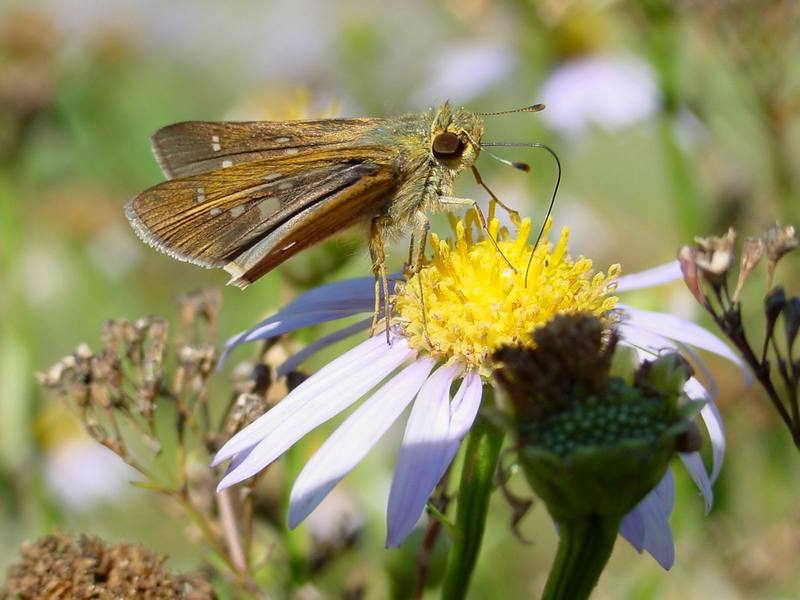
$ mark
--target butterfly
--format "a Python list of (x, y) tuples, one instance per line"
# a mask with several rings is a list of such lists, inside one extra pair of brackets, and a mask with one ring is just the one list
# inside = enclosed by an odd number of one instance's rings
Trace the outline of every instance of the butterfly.
[[(141, 239), (153, 247), (177, 259), (210, 268), (219, 267), (231, 274), (230, 284), (244, 288), (296, 254), (344, 230), (359, 226), (367, 235), (375, 280), (375, 325), (379, 316), (380, 294), (388, 298), (385, 243), (411, 230), (409, 261), (412, 273), (422, 265), (429, 224), (426, 214), (452, 207), (474, 207), (484, 230), (487, 224), (474, 200), (453, 197), (454, 180), (468, 168), (496, 202), (505, 207), (482, 181), (475, 165), (482, 148), (483, 116), (523, 111), (536, 112), (545, 108), (541, 104), (502, 113), (474, 113), (445, 103), (422, 113), (382, 118), (345, 118), (293, 121), (212, 122), (190, 121), (166, 126), (152, 135), (152, 150), (167, 180), (139, 194), (125, 206), (126, 216)], [(526, 171), (527, 165), (499, 159)]]

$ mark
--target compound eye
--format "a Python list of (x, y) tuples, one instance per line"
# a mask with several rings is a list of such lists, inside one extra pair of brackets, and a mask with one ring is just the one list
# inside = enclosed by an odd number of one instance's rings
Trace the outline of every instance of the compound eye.
[(463, 149), (463, 144), (456, 133), (448, 132), (444, 132), (437, 135), (436, 136), (433, 141), (433, 152), (437, 157), (451, 158), (461, 153)]

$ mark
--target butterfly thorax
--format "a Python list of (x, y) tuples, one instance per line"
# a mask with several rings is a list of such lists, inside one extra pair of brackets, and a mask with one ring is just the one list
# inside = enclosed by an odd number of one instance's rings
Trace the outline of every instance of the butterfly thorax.
[(417, 211), (435, 212), (441, 209), (440, 197), (453, 195), (454, 182), (458, 174), (475, 163), (479, 154), (479, 145), (483, 130), (483, 122), (480, 117), (463, 109), (452, 109), (448, 102), (441, 106), (419, 114), (387, 119), (375, 135), (401, 149), (398, 155), (399, 184), (386, 204), (386, 216), (390, 226), (386, 232), (390, 236), (407, 230), (407, 225), (412, 222)]

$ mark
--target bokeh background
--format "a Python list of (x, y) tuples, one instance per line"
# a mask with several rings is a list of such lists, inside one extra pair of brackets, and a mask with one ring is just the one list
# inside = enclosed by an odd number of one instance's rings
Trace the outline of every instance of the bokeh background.
[[(205, 285), (223, 286), (227, 276), (170, 260), (142, 245), (125, 222), (122, 206), (136, 193), (162, 179), (149, 150), (149, 134), (167, 123), (190, 119), (260, 119), (322, 115), (378, 116), (421, 110), (448, 98), (473, 110), (492, 112), (544, 101), (546, 112), (488, 118), (484, 140), (548, 142), (560, 154), (565, 177), (554, 215), (556, 226), (571, 227), (573, 253), (589, 255), (600, 269), (619, 261), (627, 274), (671, 260), (680, 244), (734, 225), (741, 236), (756, 235), (776, 219), (800, 225), (800, 118), (800, 32), (796, 2), (775, 0), (642, 1), (411, 0), (396, 3), (322, 0), (205, 2), (140, 0), (1, 1), (0, 13), (0, 570), (16, 560), (18, 544), (53, 530), (98, 533), (111, 540), (133, 540), (170, 556), (170, 565), (182, 570), (202, 566), (204, 554), (181, 522), (148, 493), (128, 486), (130, 474), (116, 457), (82, 436), (78, 423), (37, 385), (33, 376), (84, 341), (95, 345), (103, 319), (158, 314), (174, 319), (176, 295)], [(672, 521), (677, 547), (676, 565), (668, 574), (620, 540), (595, 596), (599, 599), (800, 598), (800, 458), (758, 387), (749, 387), (732, 366), (709, 359), (720, 388), (720, 405), (728, 432), (728, 450), (712, 513), (704, 516), (702, 502), (682, 469), (678, 469), (678, 505)], [(324, 597), (339, 597), (341, 582), (356, 576), (366, 579), (369, 598), (387, 596), (384, 567), (398, 551), (382, 551), (383, 516), (397, 432), (342, 484), (340, 498), (363, 529), (360, 540), (316, 581)], [(541, 505), (523, 520), (524, 545), (510, 533), (510, 511), (497, 493), (473, 590), (474, 598), (527, 598), (542, 588), (557, 538)], [(244, 292), (226, 287), (219, 331), (224, 337), (246, 327), (303, 288), (324, 281), (369, 273), (369, 261), (357, 236), (305, 253)], [(503, 155), (533, 164), (528, 175), (483, 158), (479, 168), (504, 200), (540, 221), (556, 172), (547, 154), (513, 149)], [(680, 284), (642, 292), (628, 302), (706, 321)], [(757, 273), (743, 298), (748, 319), (758, 322), (765, 276)], [(777, 278), (796, 294), (800, 286), (796, 257), (781, 264)], [(457, 191), (486, 201), (484, 195), (464, 176)], [(393, 248), (393, 265), (402, 265), (403, 243)], [(324, 428), (305, 443), (308, 453), (324, 436)], [(439, 218), (433, 228), (446, 233), (446, 221)], [(307, 365), (312, 369), (341, 347)]]

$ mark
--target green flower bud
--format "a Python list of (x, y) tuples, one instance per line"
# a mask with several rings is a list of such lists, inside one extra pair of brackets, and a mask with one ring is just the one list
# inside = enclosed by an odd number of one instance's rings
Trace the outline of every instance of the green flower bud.
[(691, 374), (690, 366), (677, 354), (668, 354), (642, 364), (633, 372), (630, 354), (619, 353), (625, 364), (615, 358), (617, 334), (605, 330), (601, 321), (592, 315), (561, 315), (533, 334), (535, 346), (504, 347), (494, 355), (499, 366), (494, 376), (507, 397), (511, 414), (505, 420), (515, 437), (519, 462), (531, 487), (542, 500), (559, 527), (562, 540), (542, 598), (548, 600), (587, 599), (611, 553), (621, 521), (662, 479), (676, 451), (696, 450), (699, 445), (699, 434), (690, 419), (701, 403), (679, 404), (684, 385)]

